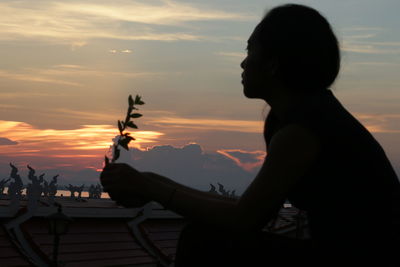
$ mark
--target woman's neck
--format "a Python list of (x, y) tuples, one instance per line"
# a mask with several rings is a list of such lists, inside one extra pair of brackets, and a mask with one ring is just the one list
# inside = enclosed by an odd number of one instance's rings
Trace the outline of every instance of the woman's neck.
[(265, 100), (271, 108), (273, 110), (274, 114), (280, 121), (284, 119), (286, 115), (293, 106), (298, 104), (299, 102), (303, 100), (303, 97), (298, 96), (294, 96), (294, 94), (280, 93), (281, 94), (276, 94)]
[(305, 93), (298, 93), (291, 91), (287, 89), (281, 90), (275, 90), (276, 93), (265, 99), (264, 99), (268, 104), (274, 112), (275, 116), (280, 120), (284, 120), (287, 115), (290, 111), (292, 109), (297, 106), (301, 106), (312, 99), (313, 97), (317, 95), (319, 91), (307, 94)]

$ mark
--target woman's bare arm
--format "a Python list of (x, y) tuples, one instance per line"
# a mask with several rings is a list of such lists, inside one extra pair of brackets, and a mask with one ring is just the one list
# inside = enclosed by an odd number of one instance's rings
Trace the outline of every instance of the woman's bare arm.
[(148, 172), (143, 172), (144, 175), (150, 177), (159, 181), (165, 184), (165, 185), (174, 189), (178, 189), (181, 191), (183, 190), (193, 194), (201, 195), (206, 198), (216, 199), (231, 202), (237, 202), (237, 199), (230, 197), (213, 193), (194, 189), (194, 188), (189, 187), (176, 182), (171, 179), (156, 173)]
[(289, 125), (275, 134), (271, 142), (268, 155), (260, 171), (252, 183), (238, 200), (201, 191), (176, 183), (165, 177), (154, 174), (152, 181), (153, 199), (171, 210), (188, 218), (208, 224), (229, 228), (238, 231), (244, 231), (260, 229), (270, 220), (281, 206), (290, 191), (314, 162), (318, 154), (319, 146), (317, 139), (310, 131), (299, 125)]
[(151, 198), (167, 208), (191, 220), (209, 225), (227, 227), (231, 224), (231, 220), (236, 209), (238, 200), (234, 198), (229, 197), (199, 190), (177, 183), (166, 177), (153, 173), (142, 173), (151, 179), (150, 185), (152, 189)]
[(248, 229), (258, 229), (264, 226), (273, 216), (279, 209), (287, 198), (289, 193), (306, 173), (309, 168), (315, 163), (320, 149), (320, 145), (316, 136), (309, 130), (299, 125), (292, 124), (279, 131), (272, 139), (270, 145), (268, 155), (260, 171), (254, 180), (241, 197), (238, 203), (238, 211), (237, 223)]

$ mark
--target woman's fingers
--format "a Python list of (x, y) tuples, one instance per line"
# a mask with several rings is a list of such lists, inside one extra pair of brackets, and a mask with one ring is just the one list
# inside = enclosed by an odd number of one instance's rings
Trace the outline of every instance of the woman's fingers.
[(114, 170), (104, 170), (100, 175), (100, 180), (103, 186), (106, 186), (111, 183), (118, 183), (119, 178), (121, 177), (120, 173), (121, 172), (116, 169)]
[(100, 176), (100, 179), (106, 181), (109, 179), (111, 179), (116, 176), (123, 177), (132, 177), (138, 174), (141, 174), (138, 171), (126, 164), (108, 164), (103, 170)]
[(140, 196), (140, 194), (143, 190), (143, 186), (141, 180), (143, 177), (142, 173), (133, 168), (126, 164), (110, 164), (105, 167), (100, 175), (100, 180), (103, 186), (104, 191), (108, 193), (111, 199), (117, 202), (117, 205), (121, 205), (127, 207), (140, 207), (146, 204), (149, 200), (146, 199)]

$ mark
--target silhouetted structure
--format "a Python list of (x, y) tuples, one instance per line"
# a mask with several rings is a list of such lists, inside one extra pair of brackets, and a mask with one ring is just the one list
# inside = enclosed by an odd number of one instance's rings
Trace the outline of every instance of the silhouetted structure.
[(56, 176), (53, 176), (52, 180), (49, 185), (49, 189), (48, 187), (49, 193), (48, 191), (49, 196), (53, 196), (54, 197), (56, 195), (58, 186), (57, 185), (57, 179), (59, 175), (54, 175)]
[(88, 190), (89, 196), (89, 198), (97, 199), (101, 198), (102, 189), (100, 184), (97, 184), (96, 186), (92, 184), (92, 186), (91, 184)]
[(211, 187), (209, 191), (211, 193), (220, 194), (224, 196), (227, 196), (233, 198), (237, 198), (236, 193), (235, 195), (236, 190), (233, 190), (232, 193), (229, 189), (227, 192), (222, 184), (218, 183), (217, 182), (219, 189), (218, 187), (218, 191), (217, 191), (215, 186), (214, 185), (210, 183), (210, 187)]
[(66, 187), (71, 193), (71, 196), (69, 197), (73, 198), (75, 197), (75, 193), (79, 194), (78, 195), (77, 198), (79, 198), (80, 200), (82, 192), (84, 188), (84, 184), (81, 186), (74, 186), (70, 184), (68, 185), (70, 186)]
[(81, 198), (81, 195), (84, 188), (84, 184), (81, 186), (76, 188), (76, 190), (78, 193), (78, 198)]
[(8, 190), (8, 195), (12, 201), (12, 202), (17, 201), (18, 203), (21, 198), (23, 186), (23, 183), (21, 178), (19, 174), (18, 173), (18, 168), (14, 166), (14, 165), (10, 163), (10, 167), (12, 168), (10, 175), (10, 178), (15, 180), (14, 181), (10, 183)]
[(101, 198), (101, 195), (103, 191), (102, 186), (99, 184), (97, 184), (95, 188), (95, 191), (94, 198), (99, 198), (97, 199)]
[(48, 197), (49, 189), (49, 185), (47, 181), (45, 180), (44, 179), (43, 186), (43, 195), (44, 197)]
[(2, 179), (0, 182), (0, 196), (2, 196), (4, 191), (5, 186), (10, 179), (4, 178), (6, 179)]
[(215, 186), (214, 185), (210, 183), (211, 190), (210, 188), (209, 192), (212, 193), (218, 194), (218, 191), (217, 191)]
[[(35, 169), (28, 165), (27, 166), (28, 170), (29, 168), (28, 179), (32, 182), (27, 185), (25, 198), (28, 200), (28, 210), (36, 209), (38, 203), (43, 193), (43, 197), (47, 198), (50, 204), (54, 202), (54, 198), (57, 192), (57, 178), (59, 175), (54, 176), (50, 183), (44, 179), (45, 173), (43, 173), (38, 177), (34, 174), (36, 173)], [(22, 197), (22, 193), (24, 186), (21, 178), (18, 172), (18, 168), (10, 163), (11, 170), (10, 179), (4, 179), (0, 181), (0, 195), (3, 193), (5, 184), (11, 179), (15, 180), (10, 183), (7, 194), (11, 201), (13, 208), (17, 209), (19, 205), (19, 201)]]
[(32, 198), (33, 197), (38, 198), (41, 196), (43, 189), (42, 185), (41, 184), (44, 180), (44, 174), (41, 174), (38, 179), (38, 177), (34, 174), (36, 173), (35, 169), (34, 169), (28, 165), (27, 166), (28, 170), (29, 169), (28, 179), (32, 182), (29, 184), (28, 183), (26, 194), (28, 198)]
[(70, 196), (71, 198), (75, 197), (75, 193), (76, 191), (75, 186), (74, 186), (70, 184), (69, 183), (68, 187), (65, 188), (68, 189), (70, 192)]
[(94, 198), (94, 194), (95, 186), (92, 184), (91, 184), (88, 190), (88, 197), (90, 198)]
[(36, 208), (37, 204), (38, 199), (39, 201), (43, 191), (43, 187), (41, 184), (44, 180), (44, 173), (39, 176), (39, 178), (35, 175), (36, 171), (31, 167), (28, 164), (27, 167), (29, 170), (28, 179), (32, 182), (27, 186), (26, 195), (28, 199), (28, 209)]
[(43, 196), (45, 197), (52, 198), (56, 195), (57, 191), (57, 177), (60, 175), (57, 175), (53, 177), (51, 182), (50, 183), (45, 180), (44, 179), (43, 186)]

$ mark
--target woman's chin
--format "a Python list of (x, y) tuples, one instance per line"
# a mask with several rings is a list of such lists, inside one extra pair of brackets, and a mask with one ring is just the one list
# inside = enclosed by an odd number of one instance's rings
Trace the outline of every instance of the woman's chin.
[(258, 94), (257, 91), (253, 90), (252, 90), (247, 86), (244, 84), (243, 85), (243, 91), (244, 95), (248, 98), (260, 98), (259, 92)]

